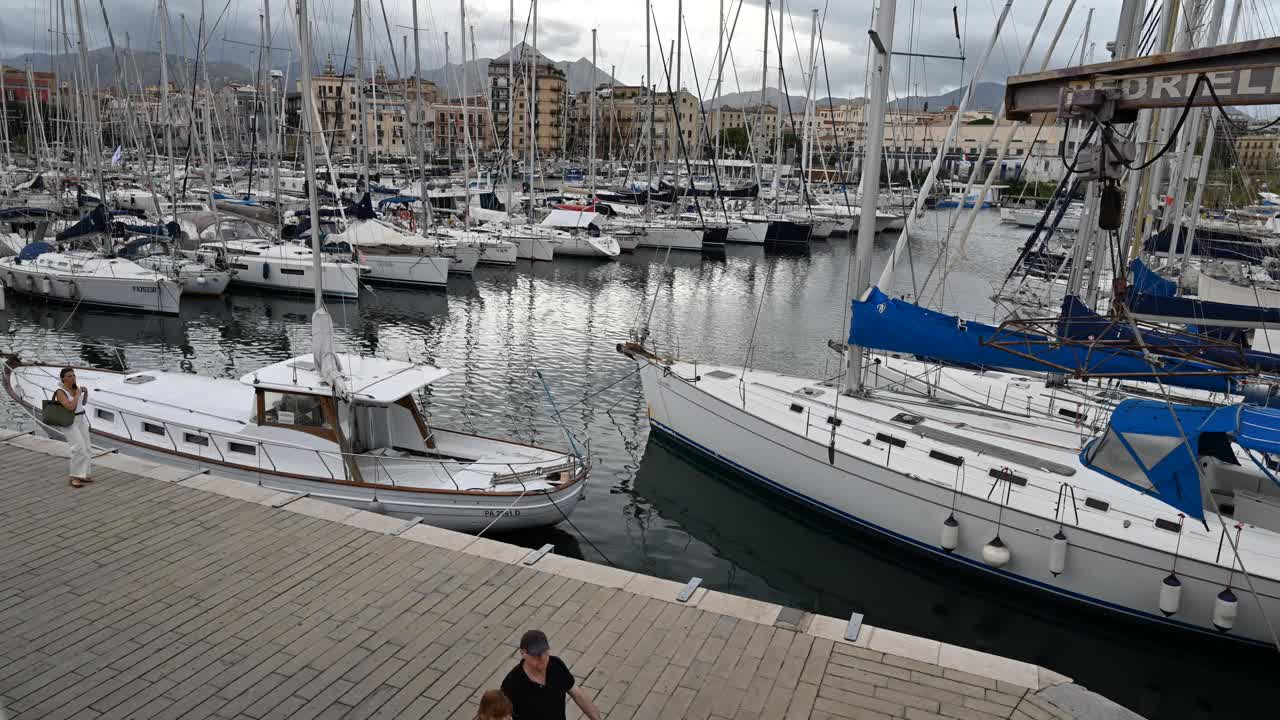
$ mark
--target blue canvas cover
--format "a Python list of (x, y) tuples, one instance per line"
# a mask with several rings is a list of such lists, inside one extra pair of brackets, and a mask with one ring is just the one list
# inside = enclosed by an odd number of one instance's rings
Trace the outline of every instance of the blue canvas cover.
[(378, 202), (378, 210), (385, 211), (387, 205), (392, 204), (410, 204), (419, 202), (420, 198), (409, 195), (399, 195), (383, 199)]
[(1151, 269), (1139, 258), (1134, 258), (1130, 265), (1130, 280), (1135, 292), (1148, 294), (1161, 297), (1174, 297), (1177, 293), (1177, 283), (1161, 276)]
[(54, 248), (47, 243), (43, 242), (34, 242), (23, 247), (19, 252), (17, 257), (21, 261), (30, 261), (45, 253), (52, 252)]
[[(885, 351), (905, 353), (922, 358), (960, 366), (1060, 373), (1060, 366), (1073, 369), (1080, 376), (1139, 375), (1153, 372), (1152, 365), (1138, 353), (1080, 345), (1066, 346), (1050, 344), (1051, 338), (1037, 334), (1002, 331), (995, 327), (926, 309), (905, 301), (890, 298), (877, 288), (872, 288), (866, 299), (853, 301), (849, 343)], [(1220, 375), (1166, 376), (1166, 383), (1216, 392), (1232, 392), (1235, 385), (1234, 379)], [(1210, 366), (1179, 359), (1168, 359), (1154, 369), (1163, 372), (1212, 371)], [(1033, 357), (1023, 357), (989, 343), (998, 336), (1000, 342)]]
[(1230, 327), (1262, 327), (1267, 326), (1280, 328), (1280, 309), (1199, 300), (1177, 297), (1165, 297), (1142, 293), (1135, 293), (1125, 300), (1129, 310), (1135, 317), (1160, 322), (1180, 322)]
[[(1232, 367), (1247, 368), (1263, 372), (1280, 373), (1280, 355), (1244, 349), (1238, 336), (1239, 331), (1228, 328), (1200, 328), (1188, 326), (1186, 335), (1140, 329), (1139, 333), (1147, 348), (1158, 354), (1175, 350), (1185, 355), (1191, 354), (1208, 361)], [(1123, 322), (1117, 323), (1094, 312), (1077, 297), (1069, 295), (1064, 300), (1057, 330), (1059, 336), (1082, 340), (1089, 339), (1134, 341), (1135, 333), (1131, 325)], [(1237, 347), (1227, 347), (1221, 343), (1236, 342)], [(1205, 340), (1196, 339), (1195, 335), (1203, 335)]]
[(98, 205), (78, 222), (70, 227), (57, 234), (56, 241), (61, 242), (96, 233), (106, 233), (109, 229), (108, 213), (104, 205)]

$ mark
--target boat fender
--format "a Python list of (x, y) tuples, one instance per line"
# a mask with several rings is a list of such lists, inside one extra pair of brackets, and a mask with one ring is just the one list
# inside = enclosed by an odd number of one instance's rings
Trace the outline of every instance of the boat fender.
[(958, 547), (959, 531), (959, 525), (953, 514), (950, 514), (943, 524), (941, 534), (941, 540), (940, 545), (945, 551), (950, 552), (954, 551)]
[(262, 273), (263, 279), (269, 279), (270, 275), (270, 267), (269, 263), (264, 262), (262, 268)]
[(35, 275), (27, 275), (26, 278), (29, 292), (33, 293), (36, 291), (37, 281)]
[(205, 275), (199, 275), (196, 279), (197, 285), (204, 285), (207, 281)]
[(69, 283), (69, 296), (74, 299), (79, 299), (80, 295), (80, 291), (78, 285), (74, 280)]
[(41, 292), (46, 295), (52, 294), (52, 284), (50, 278), (44, 276), (41, 280)]
[(982, 547), (982, 558), (985, 563), (993, 567), (998, 568), (1006, 566), (1011, 558), (1011, 552), (998, 535)]
[(1060, 529), (1052, 538), (1051, 543), (1049, 563), (1049, 568), (1051, 573), (1055, 578), (1064, 572), (1068, 545), (1067, 538)]
[(367, 507), (368, 511), (371, 512), (380, 514), (384, 513), (384, 507), (380, 500), (375, 497), (368, 502)]
[(1162, 581), (1159, 599), (1159, 610), (1167, 617), (1174, 615), (1179, 610), (1182, 591), (1182, 583), (1176, 575), (1172, 573)]
[(1230, 631), (1235, 624), (1238, 608), (1238, 599), (1229, 586), (1217, 595), (1214, 605), (1212, 622), (1215, 628), (1222, 632)]

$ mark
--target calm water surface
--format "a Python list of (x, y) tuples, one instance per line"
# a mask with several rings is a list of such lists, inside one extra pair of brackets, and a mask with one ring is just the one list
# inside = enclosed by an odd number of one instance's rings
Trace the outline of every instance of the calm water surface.
[[(1275, 705), (1269, 689), (1280, 668), (1280, 655), (1115, 620), (959, 572), (863, 535), (751, 486), (741, 479), (650, 437), (635, 364), (614, 351), (633, 329), (647, 325), (652, 340), (689, 358), (751, 366), (811, 377), (836, 375), (840, 363), (825, 341), (845, 334), (848, 266), (853, 239), (815, 242), (809, 255), (768, 256), (759, 248), (732, 245), (723, 261), (692, 254), (645, 251), (608, 263), (569, 259), (508, 269), (479, 269), (473, 279), (451, 279), (447, 291), (379, 290), (363, 293), (358, 304), (331, 305), (340, 349), (430, 362), (453, 371), (421, 398), (438, 421), (537, 442), (565, 445), (567, 429), (552, 420), (552, 401), (577, 442), (588, 443), (595, 464), (587, 497), (567, 526), (504, 538), (530, 546), (552, 541), (557, 552), (684, 582), (699, 575), (709, 587), (836, 616), (862, 611), (868, 623), (1034, 662), (1068, 675), (1150, 718), (1252, 717)], [(289, 297), (235, 293), (221, 300), (184, 300), (181, 317), (159, 318), (50, 306), (11, 295), (0, 314), (1, 345), (60, 361), (116, 368), (171, 367), (229, 378), (310, 350), (310, 294)], [(984, 212), (965, 256), (948, 276), (944, 295), (928, 304), (989, 315), (991, 284), (1005, 273), (1026, 233), (998, 223), (995, 212)], [(911, 246), (915, 282), (922, 281), (934, 262), (944, 214), (931, 214)], [(16, 408), (3, 397), (0, 424), (25, 425)], [(912, 290), (912, 273), (902, 269), (894, 282), (898, 293)], [(893, 239), (875, 238), (875, 255), (881, 263)]]

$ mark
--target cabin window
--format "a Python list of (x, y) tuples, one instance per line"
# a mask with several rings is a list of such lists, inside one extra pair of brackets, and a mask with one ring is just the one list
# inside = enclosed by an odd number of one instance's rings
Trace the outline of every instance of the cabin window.
[(183, 440), (185, 443), (205, 447), (209, 446), (209, 439), (206, 437), (201, 435), (190, 433), (183, 433)]
[(99, 409), (95, 409), (95, 417), (104, 421), (109, 422), (114, 422), (114, 413), (105, 410)]
[(249, 270), (249, 266), (245, 264), (241, 263), (231, 263), (231, 267), (235, 269), (242, 270)]
[(231, 452), (252, 455), (256, 455), (256, 450), (255, 446), (249, 444), (234, 442), (228, 442), (228, 450)]
[(143, 431), (153, 434), (164, 436), (166, 433), (163, 426), (143, 421), (142, 426)]
[(300, 269), (286, 268), (280, 268), (279, 272), (284, 275), (296, 275), (300, 276), (305, 274), (305, 271)]
[(263, 395), (263, 423), (270, 424), (332, 429), (324, 411), (324, 398), (320, 396), (266, 391)]

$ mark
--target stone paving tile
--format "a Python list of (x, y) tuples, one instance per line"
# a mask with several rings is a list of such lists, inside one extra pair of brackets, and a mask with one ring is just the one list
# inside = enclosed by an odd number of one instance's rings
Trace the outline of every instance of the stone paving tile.
[[(377, 530), (385, 525), (358, 512), (305, 505), (306, 514), (253, 501), (271, 497), (203, 476), (184, 483), (165, 482), (165, 468), (152, 468), (143, 478), (129, 459), (113, 455), (90, 489), (72, 490), (60, 483), (64, 460), (40, 452), (45, 445), (28, 437), (23, 447), (0, 442), (0, 649), (0, 701), (12, 719), (286, 718), (470, 718), (482, 689), (495, 686), (517, 661), (516, 640), (528, 626), (539, 625), (608, 718), (846, 718), (939, 718), (1042, 717), (1055, 706), (1025, 688), (985, 676), (755, 622), (760, 607), (735, 615), (733, 598), (714, 596), (716, 612), (698, 607), (700, 595), (685, 605), (663, 596), (661, 583), (635, 582), (640, 593), (593, 584), (579, 562), (566, 577), (553, 562), (543, 569), (504, 562), (498, 546), (484, 541), (469, 555), (470, 540), (443, 535), (456, 550), (430, 544), (437, 531), (392, 538)], [(569, 717), (582, 716), (570, 702)]]

